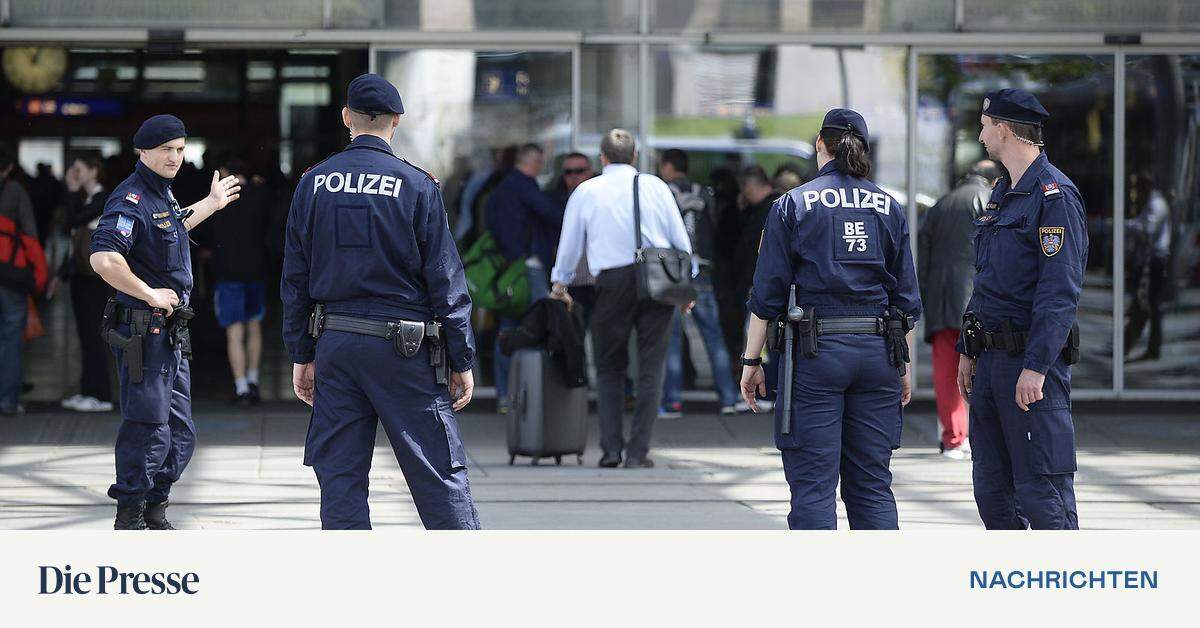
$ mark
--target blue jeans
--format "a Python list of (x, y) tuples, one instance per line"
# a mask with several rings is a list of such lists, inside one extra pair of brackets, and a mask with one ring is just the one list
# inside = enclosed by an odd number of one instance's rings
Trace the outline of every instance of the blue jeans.
[[(503, 355), (500, 349), (499, 333), (497, 333), (494, 349), (494, 365), (495, 385), (498, 403), (507, 402), (508, 392), (508, 379), (511, 357)], [(530, 286), (530, 303), (549, 297), (550, 291), (549, 271), (544, 268), (526, 267), (526, 273)], [(516, 328), (521, 320), (500, 316), (498, 332)]]
[[(730, 361), (720, 324), (716, 300), (714, 296), (711, 280), (707, 278), (697, 278), (695, 285), (697, 289), (696, 302), (691, 314), (702, 336), (712, 367), (714, 384), (722, 406), (734, 405), (738, 399), (737, 388), (731, 376)], [(677, 310), (673, 319), (669, 337), (662, 405), (681, 402), (682, 376), (682, 327), (680, 314)]]
[(0, 406), (11, 408), (18, 404), (23, 382), (22, 355), (22, 338), (26, 324), (28, 309), (27, 294), (4, 287), (0, 287)]

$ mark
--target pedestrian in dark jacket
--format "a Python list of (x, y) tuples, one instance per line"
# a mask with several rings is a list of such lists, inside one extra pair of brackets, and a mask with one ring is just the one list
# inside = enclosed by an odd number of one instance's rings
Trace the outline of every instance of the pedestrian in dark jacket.
[(92, 269), (89, 261), (91, 237), (97, 226), (107, 199), (102, 183), (102, 164), (97, 156), (82, 156), (76, 158), (66, 173), (64, 202), (67, 226), (70, 231), (72, 245), (70, 255), (47, 290), (47, 298), (51, 298), (63, 283), (68, 283), (80, 346), (81, 372), (79, 393), (63, 399), (61, 405), (65, 408), (81, 412), (108, 412), (114, 409), (107, 365), (112, 355), (98, 333), (106, 302), (113, 293), (112, 288)]
[(955, 347), (959, 337), (962, 318), (973, 288), (975, 257), (973, 239), (976, 227), (973, 220), (984, 210), (994, 183), (1002, 174), (998, 165), (989, 159), (977, 163), (955, 188), (942, 197), (925, 215), (918, 234), (918, 278), (925, 315), (925, 340), (932, 344), (933, 375), (937, 409), (942, 429), (940, 448), (946, 457), (961, 460), (970, 458), (967, 409), (957, 390), (956, 380), (958, 357)]
[[(526, 144), (517, 151), (515, 165), (495, 188), (486, 202), (485, 222), (502, 254), (510, 263), (524, 258), (530, 289), (530, 302), (549, 296), (549, 268), (553, 265), (555, 257), (554, 251), (562, 224), (564, 208), (539, 189), (536, 177), (544, 168), (544, 151), (535, 144)], [(494, 353), (494, 369), (499, 413), (506, 413), (509, 406), (507, 383), (510, 360), (498, 350)], [(519, 320), (501, 316), (499, 323), (500, 330), (510, 329), (518, 325)]]

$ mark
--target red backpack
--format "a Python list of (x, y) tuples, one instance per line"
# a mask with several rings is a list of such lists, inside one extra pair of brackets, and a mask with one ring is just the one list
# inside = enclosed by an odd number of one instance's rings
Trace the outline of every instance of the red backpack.
[(45, 288), (49, 274), (43, 249), (36, 238), (20, 232), (11, 217), (0, 215), (0, 285), (12, 289), (29, 294), (41, 293)]

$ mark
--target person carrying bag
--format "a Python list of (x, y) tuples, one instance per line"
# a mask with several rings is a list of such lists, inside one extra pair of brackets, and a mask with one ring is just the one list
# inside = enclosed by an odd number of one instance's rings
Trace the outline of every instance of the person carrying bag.
[(633, 180), (633, 197), (635, 240), (635, 262), (639, 297), (652, 299), (662, 304), (674, 306), (683, 306), (695, 301), (697, 294), (692, 282), (693, 264), (691, 253), (673, 248), (644, 247), (641, 229), (640, 195), (638, 189), (638, 179), (641, 175), (634, 175)]

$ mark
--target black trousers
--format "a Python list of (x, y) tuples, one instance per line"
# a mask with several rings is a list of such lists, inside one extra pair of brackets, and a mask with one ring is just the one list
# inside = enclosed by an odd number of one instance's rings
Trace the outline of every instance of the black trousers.
[(80, 394), (93, 397), (107, 402), (112, 400), (108, 368), (112, 355), (99, 334), (99, 330), (106, 301), (112, 294), (112, 289), (98, 276), (83, 275), (72, 277), (69, 283), (78, 337), (80, 342), (82, 371), (80, 382)]
[[(646, 458), (653, 427), (661, 401), (669, 327), (674, 308), (651, 300), (638, 298), (636, 286), (636, 268), (631, 265), (601, 272), (597, 280), (595, 310), (591, 325), (598, 379), (597, 400), (601, 437), (601, 448), (605, 455), (625, 455), (629, 460)], [(628, 343), (630, 334), (635, 332), (637, 340), (637, 361), (636, 404), (628, 443), (623, 437), (623, 419), (625, 376), (628, 365)]]

